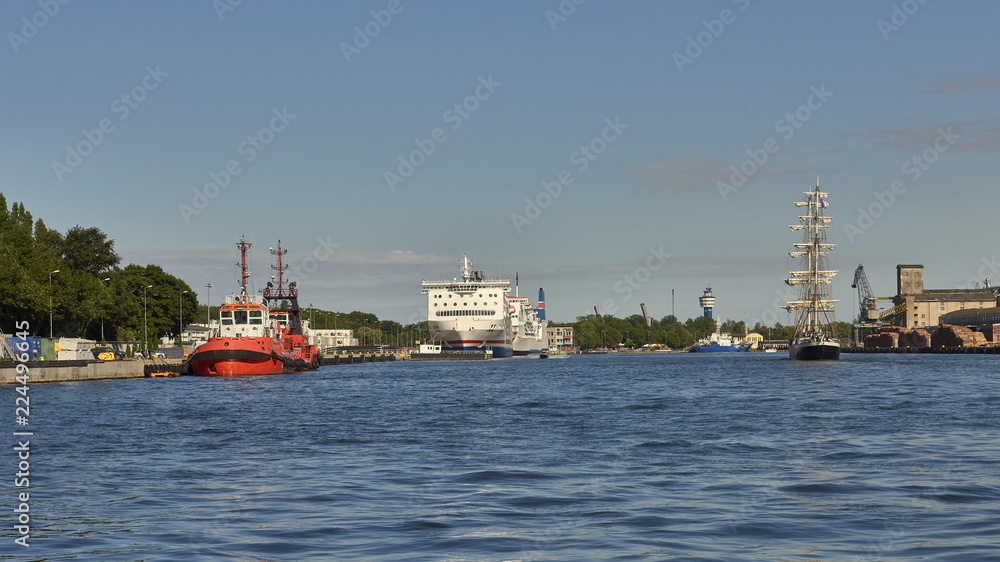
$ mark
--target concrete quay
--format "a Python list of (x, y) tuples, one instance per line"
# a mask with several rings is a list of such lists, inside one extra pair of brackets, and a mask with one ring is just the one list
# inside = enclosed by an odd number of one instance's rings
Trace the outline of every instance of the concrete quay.
[(399, 351), (337, 351), (335, 352), (325, 352), (321, 354), (320, 366), (330, 365), (353, 364), (377, 362), (397, 361), (406, 359), (406, 353)]
[(19, 384), (16, 378), (18, 376), (17, 365), (22, 364), (27, 366), (28, 384), (50, 382), (78, 381), (127, 378), (142, 378), (148, 376), (155, 369), (161, 371), (178, 370), (180, 360), (166, 360), (148, 361), (134, 359), (115, 361), (81, 360), (29, 361), (24, 363), (0, 362), (0, 384)]

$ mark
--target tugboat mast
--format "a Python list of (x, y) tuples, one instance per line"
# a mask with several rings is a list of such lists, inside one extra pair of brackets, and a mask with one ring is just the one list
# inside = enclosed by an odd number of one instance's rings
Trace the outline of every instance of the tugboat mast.
[(239, 265), (241, 269), (241, 274), (239, 284), (241, 288), (240, 301), (244, 303), (250, 302), (247, 286), (249, 282), (250, 274), (247, 263), (247, 254), (249, 249), (252, 245), (252, 243), (246, 241), (245, 237), (241, 236), (241, 240), (236, 244), (241, 253), (241, 257)]

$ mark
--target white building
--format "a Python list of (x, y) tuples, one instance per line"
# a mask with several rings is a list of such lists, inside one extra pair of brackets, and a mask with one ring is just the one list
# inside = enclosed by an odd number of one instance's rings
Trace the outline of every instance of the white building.
[(565, 326), (559, 326), (547, 325), (546, 336), (549, 352), (564, 352), (569, 351), (575, 348), (574, 341), (574, 331), (573, 327)]
[(311, 345), (316, 345), (320, 350), (330, 347), (336, 347), (359, 346), (359, 340), (353, 336), (353, 330), (341, 329), (310, 329), (309, 334), (309, 341)]

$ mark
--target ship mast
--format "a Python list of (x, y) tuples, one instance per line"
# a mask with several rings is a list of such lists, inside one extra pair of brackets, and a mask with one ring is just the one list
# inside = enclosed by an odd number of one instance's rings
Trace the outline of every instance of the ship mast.
[(241, 254), (240, 264), (241, 272), (241, 276), (239, 282), (241, 288), (240, 301), (244, 303), (250, 302), (247, 286), (249, 282), (250, 272), (248, 271), (247, 260), (247, 253), (252, 244), (252, 243), (245, 241), (245, 237), (241, 236), (241, 240), (236, 244), (240, 250)]
[(468, 255), (463, 255), (460, 270), (462, 279), (465, 283), (471, 280), (473, 276), (472, 271), (472, 261), (466, 256)]
[(833, 218), (824, 215), (822, 210), (829, 206), (827, 200), (828, 194), (820, 191), (818, 178), (816, 185), (811, 191), (804, 192), (807, 200), (794, 203), (798, 207), (806, 207), (806, 214), (798, 217), (800, 224), (788, 227), (793, 231), (800, 230), (804, 232), (804, 242), (794, 244), (796, 250), (788, 252), (792, 258), (804, 258), (805, 269), (790, 272), (791, 278), (784, 280), (788, 285), (801, 285), (798, 300), (789, 302), (785, 310), (800, 310), (796, 325), (796, 336), (807, 335), (820, 335), (831, 319), (826, 319), (832, 311), (837, 300), (831, 298), (829, 287), (837, 271), (827, 269), (828, 250), (834, 249), (835, 245), (826, 242), (827, 225)]
[(276, 276), (272, 276), (272, 281), (268, 283), (263, 293), (266, 298), (271, 299), (290, 299), (297, 298), (298, 294), (295, 282), (291, 282), (286, 286), (284, 282), (284, 272), (290, 267), (283, 263), (283, 256), (289, 251), (281, 249), (280, 240), (278, 240), (277, 248), (270, 248), (271, 254), (275, 256), (275, 260), (276, 264), (270, 267), (277, 272), (277, 287), (272, 283)]
[(287, 265), (283, 265), (282, 260), (282, 256), (287, 253), (287, 250), (282, 250), (280, 244), (280, 238), (277, 244), (277, 249), (271, 249), (272, 255), (276, 256), (276, 265), (271, 266), (277, 273), (278, 282), (277, 286), (278, 296), (282, 295), (284, 291), (283, 273), (288, 267)]

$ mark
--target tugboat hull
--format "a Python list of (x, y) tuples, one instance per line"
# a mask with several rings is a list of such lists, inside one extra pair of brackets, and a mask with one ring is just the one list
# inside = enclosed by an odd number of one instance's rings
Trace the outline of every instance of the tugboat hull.
[(189, 360), (191, 374), (198, 376), (232, 376), (286, 374), (296, 371), (295, 361), (296, 357), (275, 347), (275, 342), (269, 338), (217, 338), (199, 347)]

